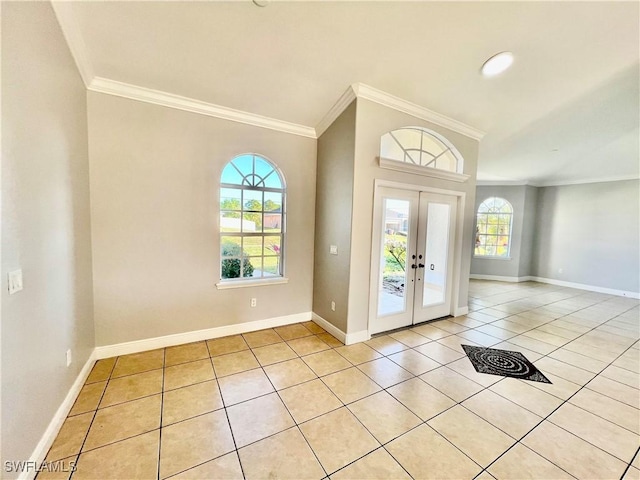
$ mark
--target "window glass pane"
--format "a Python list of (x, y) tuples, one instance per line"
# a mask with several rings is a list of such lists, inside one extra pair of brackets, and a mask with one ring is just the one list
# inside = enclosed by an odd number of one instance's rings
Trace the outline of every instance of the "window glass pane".
[(262, 213), (242, 213), (242, 233), (260, 233), (262, 230)]
[(241, 204), (241, 190), (232, 188), (221, 188), (220, 199), (221, 200), (220, 207), (221, 210), (240, 210), (242, 205)]
[(244, 255), (249, 256), (261, 256), (263, 247), (263, 236), (244, 236), (243, 239), (243, 251)]
[(223, 257), (241, 257), (241, 241), (240, 237), (230, 236), (221, 236), (221, 252)]
[(266, 256), (267, 255), (281, 255), (281, 236), (264, 236), (264, 249), (262, 254)]
[(381, 141), (380, 155), (381, 157), (400, 161), (404, 161), (404, 152), (400, 145), (393, 138), (390, 133), (388, 133), (382, 136)]
[(265, 213), (263, 216), (263, 228), (265, 233), (273, 233), (280, 232), (282, 228), (282, 215), (278, 213)]
[(434, 156), (438, 155), (447, 148), (443, 145), (441, 141), (429, 134), (424, 132), (422, 136), (422, 149), (430, 153)]
[(243, 268), (242, 273), (242, 277), (260, 277), (262, 268), (262, 259), (259, 257), (246, 257), (242, 259), (242, 264)]
[(244, 194), (243, 198), (244, 202), (244, 211), (262, 211), (263, 197), (263, 192), (259, 190), (244, 190)]
[(277, 189), (283, 188), (283, 185), (279, 175), (276, 171), (272, 172), (269, 176), (265, 178), (264, 182), (264, 186), (267, 188), (279, 188)]
[(233, 159), (232, 162), (243, 175), (244, 176), (248, 175), (253, 173), (253, 155), (243, 155)]
[(272, 276), (277, 276), (281, 274), (280, 269), (280, 257), (279, 256), (275, 257), (265, 257), (263, 265), (263, 274), (265, 277)]
[(422, 132), (418, 130), (409, 128), (404, 128), (390, 132), (394, 138), (395, 137), (399, 144), (403, 146), (404, 149), (419, 149), (421, 144), (421, 140)]
[(231, 232), (238, 233), (241, 231), (241, 227), (240, 212), (220, 212), (220, 228), (221, 232)]
[(264, 192), (264, 211), (277, 212), (282, 212), (282, 194), (274, 192)]
[(270, 173), (274, 170), (272, 166), (263, 159), (259, 157), (255, 157), (255, 173), (262, 178), (266, 177)]
[(234, 184), (238, 184), (238, 185), (242, 184), (242, 179), (243, 177), (233, 165), (230, 162), (223, 170), (221, 177), (221, 183)]
[(447, 152), (443, 154), (437, 159), (437, 163), (436, 168), (449, 171), (456, 172), (457, 170), (457, 160), (451, 151), (447, 151)]

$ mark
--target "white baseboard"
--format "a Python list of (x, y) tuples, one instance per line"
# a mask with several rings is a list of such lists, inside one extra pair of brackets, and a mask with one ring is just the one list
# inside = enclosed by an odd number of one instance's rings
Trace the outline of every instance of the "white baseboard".
[(329, 333), (338, 339), (346, 345), (350, 345), (364, 341), (368, 341), (371, 337), (368, 330), (364, 330), (352, 333), (346, 333), (336, 327), (325, 319), (314, 312), (312, 315), (315, 322)]
[[(41, 465), (58, 434), (74, 403), (92, 369), (96, 359), (94, 349), (90, 355), (64, 399), (50, 422), (32, 454), (29, 460), (32, 465)], [(17, 479), (21, 480), (34, 479), (36, 472), (32, 469), (24, 469)]]
[(346, 337), (345, 345), (350, 345), (370, 340), (371, 336), (368, 330), (363, 330), (356, 332), (347, 334)]
[(528, 276), (519, 277), (505, 276), (490, 275), (478, 274), (470, 274), (470, 279), (486, 280), (506, 282), (515, 283), (530, 281), (534, 280), (534, 277)]
[(476, 274), (470, 274), (471, 279), (487, 280), (507, 282), (520, 282), (533, 281), (548, 284), (595, 292), (637, 299), (640, 299), (640, 293), (636, 292), (620, 290), (578, 283), (559, 280), (542, 277), (532, 276), (514, 277)]
[(314, 312), (313, 311), (312, 316), (313, 321), (329, 333), (342, 342), (346, 344), (346, 335), (343, 331), (336, 327), (325, 319), (319, 315)]
[(529, 277), (534, 281), (554, 285), (589, 291), (636, 299), (640, 299), (640, 292), (636, 292), (620, 290), (578, 283), (570, 282), (542, 277)]
[(95, 348), (96, 359), (100, 359), (123, 355), (188, 343), (232, 335), (308, 321), (312, 319), (312, 312), (301, 313), (249, 322), (181, 333), (104, 346), (99, 346)]

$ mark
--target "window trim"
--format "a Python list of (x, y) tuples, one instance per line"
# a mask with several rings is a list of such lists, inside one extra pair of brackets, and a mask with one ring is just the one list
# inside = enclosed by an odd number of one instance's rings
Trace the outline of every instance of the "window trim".
[(470, 177), (470, 175), (458, 173), (430, 167), (415, 165), (383, 157), (378, 157), (380, 167), (386, 169), (425, 176), (462, 183), (466, 182)]
[(251, 277), (247, 278), (241, 278), (225, 279), (215, 284), (218, 290), (234, 289), (239, 288), (263, 286), (272, 285), (285, 284), (289, 283), (289, 277), (279, 276), (277, 277), (272, 277), (253, 279)]
[[(280, 168), (270, 159), (264, 155), (252, 152), (237, 154), (224, 164), (220, 172), (219, 179), (217, 203), (218, 207), (218, 268), (219, 280), (216, 284), (217, 289), (227, 289), (288, 283), (288, 279), (285, 275), (286, 230), (287, 220), (286, 201), (287, 195), (286, 180)], [(280, 194), (282, 198), (280, 209), (281, 221), (280, 232), (269, 233), (264, 231), (258, 232), (223, 232), (221, 224), (221, 194), (223, 189), (233, 189), (243, 192), (248, 191), (263, 192), (263, 210), (257, 211), (245, 211), (242, 202), (239, 209), (241, 228), (244, 220), (243, 213), (260, 213), (264, 217), (265, 212), (264, 207), (264, 193), (272, 192)], [(226, 259), (232, 259), (237, 257), (222, 257), (222, 240), (224, 236), (241, 238), (256, 237), (280, 236), (280, 255), (264, 256), (264, 239), (262, 249), (262, 255), (253, 257), (262, 259), (275, 257), (279, 258), (279, 274), (260, 277), (246, 277), (222, 278), (222, 262)], [(248, 175), (240, 171), (236, 165), (232, 163), (236, 159), (247, 156), (252, 157), (253, 161), (260, 159), (268, 164), (274, 170), (266, 175), (265, 179), (274, 172), (278, 175), (282, 188), (248, 185), (245, 181)], [(222, 174), (230, 164), (244, 177), (242, 183), (222, 183)], [(241, 198), (244, 199), (244, 193), (241, 193)], [(242, 250), (239, 257), (242, 259)], [(264, 269), (264, 262), (261, 267)]]

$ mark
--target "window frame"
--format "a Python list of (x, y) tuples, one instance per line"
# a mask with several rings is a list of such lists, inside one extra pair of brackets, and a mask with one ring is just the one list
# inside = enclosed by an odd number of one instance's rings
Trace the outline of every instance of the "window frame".
[[(380, 137), (379, 156), (379, 166), (383, 168), (458, 182), (465, 182), (471, 177), (464, 173), (464, 158), (451, 142), (441, 134), (427, 128), (419, 126), (405, 126), (387, 132)], [(388, 136), (404, 153), (402, 159), (383, 156), (383, 144)], [(420, 135), (420, 144), (405, 144), (395, 136), (404, 131), (410, 131)], [(439, 167), (437, 162), (438, 158), (449, 153), (456, 163), (453, 170)], [(440, 151), (432, 151), (424, 145), (425, 136), (429, 138), (429, 143), (439, 147)], [(418, 163), (416, 160), (409, 152), (419, 152)], [(423, 163), (424, 155), (432, 158)]]
[[(219, 289), (246, 287), (268, 284), (288, 283), (285, 275), (286, 227), (287, 214), (286, 209), (287, 188), (285, 178), (280, 168), (270, 159), (264, 155), (252, 152), (237, 155), (224, 164), (219, 177), (218, 201), (219, 281), (215, 286)], [(223, 278), (223, 261), (240, 259), (240, 269), (244, 271), (244, 260), (253, 258), (260, 258), (261, 277), (243, 277)], [(281, 216), (279, 232), (264, 232), (264, 215), (270, 211), (264, 211), (265, 193), (278, 193), (282, 197), (279, 212)], [(226, 188), (238, 191), (240, 200), (240, 209), (222, 209), (223, 193)], [(240, 255), (223, 255), (223, 237), (240, 237)], [(222, 220), (224, 212), (237, 212), (239, 216), (239, 231), (223, 231)], [(262, 238), (260, 249), (261, 255), (245, 255), (244, 238)], [(246, 218), (245, 214), (261, 214), (261, 228), (259, 232), (244, 231)], [(247, 191), (260, 192), (262, 199), (261, 210), (246, 209), (246, 202), (250, 200), (244, 196)], [(265, 238), (279, 236), (279, 251), (277, 255), (265, 255)], [(222, 178), (228, 166), (232, 166), (242, 177), (239, 183), (225, 183)], [(277, 258), (278, 270), (277, 274), (265, 276), (264, 258)], [(234, 161), (245, 157), (251, 157), (252, 163), (252, 172), (242, 171)], [(256, 163), (258, 159), (266, 163), (272, 170), (263, 177), (256, 175)], [(281, 188), (266, 187), (265, 179), (274, 174), (278, 176)]]
[[(479, 204), (476, 211), (475, 230), (475, 237), (473, 257), (478, 259), (501, 260), (511, 260), (511, 251), (513, 236), (513, 228), (514, 210), (512, 204), (505, 198), (494, 195), (486, 198)], [(498, 233), (494, 234), (486, 233), (480, 233), (480, 224), (489, 225), (488, 217), (484, 223), (480, 221), (481, 216), (489, 217), (490, 215), (509, 216), (508, 227), (508, 231), (507, 235)], [(503, 255), (495, 255), (477, 253), (477, 250), (480, 245), (478, 243), (481, 236), (488, 237), (496, 237), (496, 252), (499, 245), (497, 241), (500, 237), (507, 237), (507, 252)], [(495, 203), (496, 199), (502, 202), (500, 209), (507, 206), (509, 211), (491, 211), (496, 208)], [(502, 224), (499, 218), (497, 226), (499, 228)], [(486, 205), (486, 211), (480, 211)], [(487, 245), (485, 242), (485, 249)]]

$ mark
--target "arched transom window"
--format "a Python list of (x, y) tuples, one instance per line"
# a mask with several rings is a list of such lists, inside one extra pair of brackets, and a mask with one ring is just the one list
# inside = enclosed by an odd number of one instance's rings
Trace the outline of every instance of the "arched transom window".
[(380, 150), (380, 158), (387, 160), (392, 160), (410, 165), (442, 170), (461, 174), (463, 170), (462, 158), (455, 148), (443, 137), (435, 132), (419, 127), (405, 127), (386, 133), (381, 137)]
[(221, 279), (256, 279), (282, 276), (285, 224), (285, 185), (283, 176), (269, 160), (257, 154), (246, 154), (235, 157), (227, 164), (221, 173), (220, 207)]
[(477, 222), (475, 248), (475, 256), (486, 257), (498, 257), (509, 258), (512, 230), (512, 225), (513, 209), (510, 203), (505, 199), (498, 197), (490, 197), (483, 201), (480, 205), (477, 212)]

